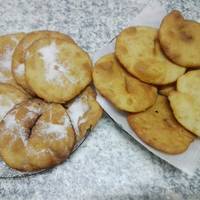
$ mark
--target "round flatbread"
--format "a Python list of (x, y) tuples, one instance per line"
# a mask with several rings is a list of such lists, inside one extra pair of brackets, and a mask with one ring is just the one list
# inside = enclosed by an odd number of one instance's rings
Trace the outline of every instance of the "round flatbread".
[(15, 33), (17, 34), (12, 34), (1, 36), (0, 37), (0, 82), (2, 83), (6, 83), (11, 84), (19, 88), (19, 86), (16, 82), (12, 74), (11, 66), (12, 64), (12, 56), (15, 49), (18, 44), (22, 39), (25, 35), (25, 33)]
[(185, 93), (179, 92), (171, 92), (169, 96), (170, 105), (171, 105), (174, 115), (179, 123), (181, 124), (187, 129), (193, 133), (198, 136), (200, 136), (200, 100), (195, 97), (196, 96), (189, 95)]
[(97, 123), (101, 117), (103, 112), (99, 104), (97, 103), (96, 98), (96, 94), (93, 89), (89, 86), (82, 92), (82, 93), (71, 102), (69, 104), (65, 105), (67, 107), (67, 111), (72, 123), (74, 129), (76, 134), (76, 142), (79, 143), (87, 134)]
[(64, 103), (70, 100), (80, 93), (92, 80), (92, 63), (87, 53), (85, 52), (75, 44), (72, 43), (67, 40), (63, 40), (55, 38), (45, 38), (36, 41), (32, 46), (28, 48), (25, 61), (26, 69), (26, 79), (28, 84), (33, 91), (40, 97), (49, 102)]
[(194, 97), (200, 101), (200, 70), (193, 70), (188, 72), (182, 76), (177, 80), (177, 90), (180, 92), (186, 93), (186, 94), (194, 96)]
[(169, 60), (166, 57), (162, 52), (158, 40), (158, 33), (157, 29), (149, 27), (130, 27), (125, 29), (121, 32), (117, 38), (116, 43), (115, 52), (117, 57), (123, 66), (133, 75), (145, 82), (158, 85), (162, 85), (171, 83), (176, 81), (178, 77), (182, 75), (185, 71), (185, 68), (179, 66), (173, 63)]
[(13, 56), (12, 67), (12, 71), (15, 78), (18, 84), (20, 85), (26, 90), (33, 95), (34, 95), (34, 93), (31, 89), (27, 83), (25, 76), (25, 58), (26, 50), (36, 41), (42, 38), (55, 38), (64, 39), (70, 43), (75, 43), (72, 38), (65, 34), (53, 31), (35, 31), (37, 32), (32, 32), (27, 34), (19, 44), (15, 50)]
[(144, 112), (136, 114), (130, 114), (128, 117), (128, 121), (131, 127), (141, 140), (154, 148), (169, 154), (178, 154), (184, 152), (189, 146), (195, 137), (195, 136), (185, 129), (178, 123), (174, 117), (172, 112), (168, 101), (166, 97), (159, 95), (155, 104), (151, 108)]
[(95, 86), (100, 93), (107, 99), (114, 104), (114, 106), (121, 110), (131, 112), (136, 112), (143, 111), (154, 104), (157, 96), (157, 89), (150, 85), (144, 83), (138, 80), (127, 73), (122, 67), (113, 54), (108, 55), (104, 56), (97, 61), (94, 68), (93, 73), (93, 79)]
[(159, 34), (159, 38), (161, 46), (163, 50), (167, 57), (177, 64), (186, 67), (200, 67), (200, 56), (199, 58), (200, 52), (200, 24), (197, 22), (191, 20), (187, 20), (183, 17), (179, 11), (173, 10), (175, 11), (170, 12), (163, 20), (160, 27)]

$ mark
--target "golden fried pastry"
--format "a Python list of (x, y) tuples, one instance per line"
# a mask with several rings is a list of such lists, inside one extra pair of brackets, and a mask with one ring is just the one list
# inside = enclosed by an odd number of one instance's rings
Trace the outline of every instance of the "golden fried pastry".
[(200, 24), (197, 22), (191, 20), (187, 20), (183, 17), (179, 11), (173, 10), (175, 11), (170, 12), (163, 20), (160, 27), (159, 34), (159, 38), (161, 46), (163, 50), (167, 57), (177, 64), (186, 67), (200, 67), (200, 56), (199, 58), (200, 52)]
[(7, 114), (5, 118), (1, 121), (0, 126), (0, 154), (5, 163), (11, 167), (18, 170), (23, 171), (32, 171), (44, 169), (49, 168), (60, 163), (66, 159), (69, 155), (74, 147), (75, 141), (75, 135), (68, 116), (65, 109), (61, 105), (57, 104), (46, 104), (42, 101), (38, 99), (34, 99), (27, 102), (18, 106)]
[(178, 122), (182, 125), (188, 130), (195, 134), (195, 135), (200, 136), (200, 100), (194, 96), (184, 93), (175, 91), (175, 92), (170, 93), (169, 97), (170, 104), (173, 111), (174, 115)]
[(200, 93), (199, 95), (200, 87), (200, 70), (193, 70), (188, 72), (179, 78), (177, 82), (177, 92), (174, 92), (170, 93), (169, 98), (172, 109), (177, 120), (181, 124), (187, 129), (199, 136), (200, 136)]
[(158, 93), (165, 96), (168, 96), (170, 93), (171, 92), (176, 90), (176, 84), (175, 83), (171, 83), (173, 84), (163, 85), (159, 86), (158, 89)]
[(121, 110), (131, 112), (136, 112), (143, 111), (154, 104), (156, 100), (157, 94), (157, 89), (154, 87), (144, 83), (136, 79), (127, 73), (121, 66), (119, 62), (115, 58), (114, 54), (110, 54), (105, 56), (104, 56), (97, 61), (94, 68), (93, 73), (93, 77), (94, 83), (98, 91), (107, 99), (114, 104), (114, 106)]
[(94, 127), (101, 117), (103, 112), (99, 104), (97, 103), (96, 98), (96, 94), (90, 86), (88, 86), (82, 93), (71, 102), (70, 103), (66, 105), (68, 114), (71, 120), (73, 128), (74, 128), (76, 135), (76, 139), (77, 143), (81, 141), (86, 135), (90, 129)]
[(29, 96), (28, 96), (20, 90), (13, 86), (9, 84), (0, 83), (0, 122), (4, 117), (10, 110), (14, 108), (14, 106), (28, 100), (29, 98)]
[(128, 117), (128, 121), (130, 125), (140, 139), (152, 147), (169, 154), (178, 154), (184, 152), (188, 147), (195, 137), (195, 136), (185, 129), (178, 123), (174, 117), (172, 112), (168, 101), (166, 97), (159, 95), (155, 104), (148, 110), (141, 113), (135, 114), (130, 114)]
[(14, 51), (16, 47), (20, 41), (25, 35), (25, 33), (15, 33), (17, 34), (12, 34), (1, 36), (0, 37), (0, 82), (2, 83), (6, 83), (11, 84), (17, 87), (19, 87), (16, 82), (12, 74), (11, 68), (12, 62), (12, 56)]
[(28, 84), (34, 92), (40, 97), (49, 102), (64, 103), (70, 100), (80, 93), (92, 80), (92, 64), (88, 54), (76, 45), (72, 43), (67, 40), (63, 40), (54, 38), (45, 38), (37, 41), (27, 50), (26, 63), (26, 79)]
[(28, 48), (36, 41), (42, 38), (57, 38), (64, 39), (70, 43), (75, 43), (72, 38), (67, 35), (58, 32), (50, 31), (38, 31), (36, 32), (32, 32), (27, 34), (24, 38), (19, 44), (15, 50), (13, 56), (12, 67), (12, 71), (15, 78), (18, 84), (22, 86), (23, 88), (29, 92), (29, 93), (34, 94), (30, 87), (28, 85), (26, 81), (25, 74), (25, 55), (27, 48)]
[(188, 72), (182, 76), (177, 80), (177, 90), (180, 92), (182, 92), (193, 96), (200, 101), (200, 70), (193, 70)]
[(157, 29), (149, 27), (130, 27), (125, 29), (121, 32), (117, 38), (116, 43), (115, 51), (117, 57), (123, 66), (133, 75), (143, 81), (149, 83), (160, 85), (168, 84), (176, 81), (178, 77), (184, 73), (186, 69), (175, 64), (168, 60), (162, 52), (158, 40), (158, 33)]

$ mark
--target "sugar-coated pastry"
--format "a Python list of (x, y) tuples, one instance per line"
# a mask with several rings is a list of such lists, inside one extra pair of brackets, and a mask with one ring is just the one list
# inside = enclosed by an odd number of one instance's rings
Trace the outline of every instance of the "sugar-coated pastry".
[(34, 99), (21, 104), (9, 112), (4, 119), (0, 122), (0, 154), (5, 163), (12, 168), (22, 171), (33, 171), (37, 170), (46, 169), (56, 165), (60, 163), (66, 159), (70, 154), (74, 146), (75, 142), (75, 135), (72, 127), (67, 113), (65, 109), (62, 105), (56, 104), (47, 104), (42, 101), (38, 99)]
[(36, 41), (32, 46), (28, 48), (25, 60), (26, 70), (26, 74), (25, 72), (27, 82), (30, 87), (35, 94), (48, 102), (60, 103), (64, 103), (70, 100), (76, 96), (91, 82), (92, 78), (92, 64), (89, 55), (76, 45), (72, 43), (67, 40), (63, 40), (55, 38), (45, 38)]
[(13, 56), (12, 67), (12, 71), (15, 78), (18, 84), (20, 85), (31, 94), (34, 95), (34, 93), (31, 89), (27, 83), (25, 76), (25, 55), (27, 48), (31, 46), (34, 42), (42, 38), (58, 38), (67, 40), (70, 43), (75, 43), (71, 37), (62, 33), (53, 31), (34, 31), (36, 32), (31, 32), (27, 34), (19, 44), (15, 50)]

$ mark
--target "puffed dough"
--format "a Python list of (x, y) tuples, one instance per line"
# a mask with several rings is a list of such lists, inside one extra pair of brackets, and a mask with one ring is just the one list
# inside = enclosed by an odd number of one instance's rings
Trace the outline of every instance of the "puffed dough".
[(92, 64), (88, 54), (76, 45), (71, 43), (66, 40), (54, 39), (49, 39), (45, 38), (37, 41), (27, 50), (26, 63), (26, 78), (27, 82), (33, 91), (40, 97), (47, 101), (47, 102), (64, 103), (70, 100), (80, 93), (92, 80)]
[(31, 32), (27, 34), (19, 44), (15, 50), (13, 56), (12, 67), (12, 71), (15, 78), (18, 84), (20, 85), (31, 94), (34, 95), (34, 93), (31, 89), (27, 83), (25, 76), (25, 58), (26, 50), (36, 41), (42, 38), (55, 38), (64, 39), (68, 41), (70, 43), (75, 43), (71, 37), (62, 33), (53, 31), (37, 31), (35, 32)]
[(167, 58), (163, 53), (160, 47), (158, 40), (158, 32), (156, 28), (146, 27), (130, 27), (125, 29), (121, 32), (117, 38), (116, 43), (115, 51), (117, 57), (123, 66), (133, 75), (145, 82), (158, 85), (163, 85), (171, 83), (176, 81), (178, 77), (185, 73), (185, 68), (179, 66), (175, 64), (169, 60)]
[(12, 62), (12, 56), (15, 49), (18, 44), (22, 39), (25, 35), (25, 33), (15, 33), (17, 34), (12, 34), (1, 36), (0, 37), (0, 82), (2, 83), (6, 83), (11, 84), (19, 88), (19, 86), (16, 82), (12, 74), (12, 68), (11, 70)]
[(93, 89), (89, 86), (82, 92), (82, 93), (71, 102), (70, 103), (66, 105), (67, 109), (67, 111), (71, 120), (72, 124), (76, 134), (76, 141), (77, 143), (81, 141), (86, 135), (90, 129), (94, 127), (101, 117), (103, 112), (99, 104), (97, 103), (96, 98), (96, 94)]
[(12, 168), (22, 171), (33, 171), (37, 170), (46, 169), (56, 165), (60, 163), (66, 159), (70, 154), (74, 146), (75, 142), (75, 135), (68, 116), (65, 109), (62, 105), (56, 104), (46, 104), (42, 101), (38, 99), (34, 99), (27, 102), (18, 106), (6, 115), (6, 117), (1, 121), (0, 126), (0, 154), (2, 159)]
[(166, 97), (159, 95), (155, 104), (150, 108), (146, 111), (140, 113), (134, 114), (130, 114), (128, 117), (128, 121), (130, 125), (134, 131), (138, 136), (143, 141), (154, 148), (155, 148), (166, 153), (173, 154), (178, 154), (186, 151), (190, 144), (194, 140), (195, 136), (185, 129), (178, 123), (174, 117), (172, 112), (168, 101)]
[(170, 12), (162, 21), (159, 32), (159, 38), (161, 46), (163, 50), (167, 57), (177, 64), (186, 67), (200, 67), (200, 25), (198, 22), (184, 19), (184, 18), (179, 11), (173, 10), (175, 11)]
[(144, 83), (138, 80), (127, 73), (122, 67), (113, 54), (108, 55), (104, 56), (97, 61), (94, 68), (93, 73), (93, 79), (95, 86), (100, 93), (107, 99), (114, 104), (114, 106), (121, 110), (131, 112), (138, 112), (143, 111), (154, 104), (156, 100), (157, 94), (157, 89), (150, 85)]

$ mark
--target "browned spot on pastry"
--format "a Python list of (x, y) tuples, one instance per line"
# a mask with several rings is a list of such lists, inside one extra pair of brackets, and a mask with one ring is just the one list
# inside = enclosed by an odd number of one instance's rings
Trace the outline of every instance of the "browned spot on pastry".
[(123, 45), (119, 46), (121, 47), (118, 47), (120, 52), (124, 54), (127, 54), (128, 52), (127, 48)]
[(176, 10), (175, 10), (170, 13), (175, 16), (173, 17), (178, 20), (182, 19), (183, 18), (180, 12)]
[(77, 57), (80, 57), (81, 55), (80, 51), (79, 53), (78, 51), (76, 54)]
[(86, 68), (90, 68), (90, 65), (87, 63), (83, 63), (83, 66)]
[(187, 32), (185, 31), (181, 31), (180, 33), (180, 37), (183, 41), (188, 42), (194, 41), (193, 40), (193, 36)]
[(137, 31), (136, 27), (129, 27), (131, 28), (127, 28), (127, 30), (126, 34), (129, 35), (135, 34)]

